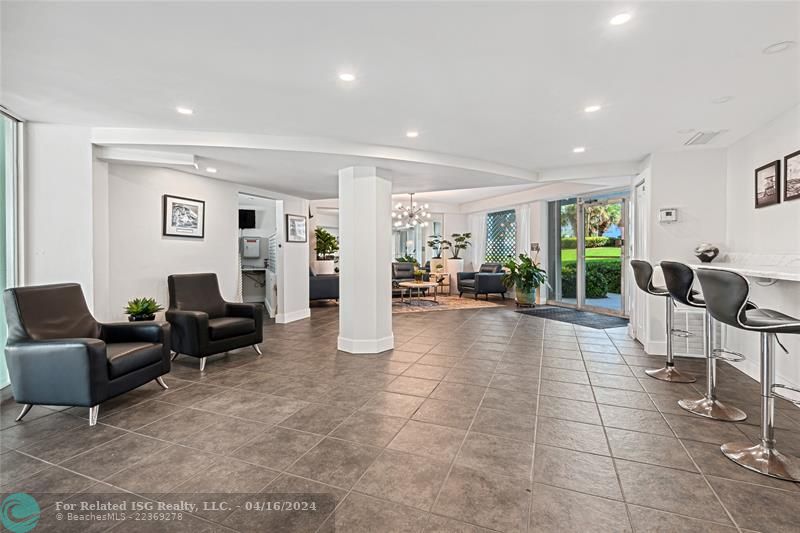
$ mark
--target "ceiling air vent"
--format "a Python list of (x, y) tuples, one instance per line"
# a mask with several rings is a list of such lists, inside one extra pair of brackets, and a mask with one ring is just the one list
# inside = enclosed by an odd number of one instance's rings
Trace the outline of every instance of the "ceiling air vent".
[(723, 131), (702, 131), (696, 133), (689, 139), (683, 144), (688, 145), (686, 146), (703, 145), (707, 144), (710, 142), (718, 135)]

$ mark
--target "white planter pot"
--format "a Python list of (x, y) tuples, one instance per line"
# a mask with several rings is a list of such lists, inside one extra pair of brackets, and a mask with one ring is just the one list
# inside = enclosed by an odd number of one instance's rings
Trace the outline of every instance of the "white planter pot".
[(335, 262), (332, 260), (314, 260), (312, 264), (312, 268), (315, 274), (319, 275), (330, 274), (335, 274)]
[(447, 259), (446, 264), (446, 270), (450, 275), (451, 281), (450, 290), (451, 294), (453, 293), (457, 293), (457, 275), (459, 272), (463, 272), (464, 266), (464, 259)]
[[(436, 272), (436, 267), (437, 265), (441, 265), (444, 267), (446, 261), (442, 258), (434, 258), (430, 260), (431, 273), (432, 272)], [(445, 270), (444, 268), (441, 270)]]

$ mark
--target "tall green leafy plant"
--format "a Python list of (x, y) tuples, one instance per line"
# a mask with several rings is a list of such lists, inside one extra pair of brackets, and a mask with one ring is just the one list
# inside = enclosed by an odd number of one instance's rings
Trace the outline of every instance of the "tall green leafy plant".
[(461, 234), (455, 233), (451, 235), (452, 241), (445, 241), (451, 251), (451, 259), (459, 259), (459, 257), (461, 250), (466, 250), (472, 243), (468, 240), (473, 236), (468, 232)]
[(429, 240), (427, 242), (427, 246), (433, 250), (434, 255), (433, 259), (441, 259), (442, 254), (444, 250), (449, 249), (449, 241), (443, 239), (441, 235), (431, 235)]
[(531, 293), (537, 288), (542, 285), (549, 287), (547, 280), (547, 273), (529, 256), (520, 253), (518, 259), (510, 258), (503, 265), (506, 271), (502, 278), (503, 284), (508, 288), (516, 287), (517, 291), (527, 294)]
[(317, 260), (330, 260), (334, 259), (334, 255), (339, 249), (339, 243), (337, 238), (323, 227), (315, 227), (315, 236), (316, 240), (315, 249), (317, 256)]

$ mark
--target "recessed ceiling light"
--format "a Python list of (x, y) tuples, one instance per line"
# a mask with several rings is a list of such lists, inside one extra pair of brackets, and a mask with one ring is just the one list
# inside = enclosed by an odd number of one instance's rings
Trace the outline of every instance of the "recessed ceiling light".
[(175, 108), (177, 112), (184, 115), (192, 115), (194, 111), (190, 108), (179, 106)]
[(582, 153), (586, 151), (586, 148), (582, 146), (577, 147), (573, 148), (573, 153)]
[(419, 132), (414, 130), (411, 130), (406, 132), (406, 136), (409, 138), (415, 138), (419, 136)]
[(345, 72), (341, 73), (338, 76), (341, 81), (350, 82), (355, 81), (356, 77), (353, 73)]
[(206, 172), (211, 173), (216, 173), (217, 171), (217, 169), (213, 167), (206, 167)]
[(719, 104), (723, 104), (729, 102), (735, 98), (732, 96), (720, 96), (712, 99), (712, 103)]
[(593, 113), (598, 111), (602, 109), (602, 106), (598, 105), (591, 105), (586, 107), (585, 106), (584, 111), (587, 113)]
[(610, 19), (609, 23), (612, 25), (621, 25), (626, 23), (630, 21), (633, 16), (629, 13), (621, 13)]
[(774, 54), (782, 52), (794, 47), (797, 43), (794, 41), (789, 40), (785, 41), (774, 43), (766, 47), (762, 51), (762, 53), (767, 54)]

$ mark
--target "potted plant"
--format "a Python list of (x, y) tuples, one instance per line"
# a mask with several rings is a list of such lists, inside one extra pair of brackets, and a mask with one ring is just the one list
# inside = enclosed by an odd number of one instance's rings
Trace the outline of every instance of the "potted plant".
[(423, 281), (424, 276), (426, 275), (426, 271), (421, 269), (415, 268), (414, 273), (414, 277), (415, 281), (419, 282)]
[[(446, 249), (450, 249), (451, 257), (447, 262), (447, 272), (455, 276), (459, 272), (464, 272), (464, 259), (459, 257), (462, 250), (466, 250), (471, 244), (469, 240), (471, 237), (471, 233), (455, 233), (451, 235), (451, 240), (444, 241)], [(451, 287), (451, 291), (455, 289), (454, 283)]]
[(448, 241), (444, 240), (441, 235), (431, 235), (429, 240), (427, 242), (427, 246), (431, 248), (433, 252), (433, 256), (430, 260), (431, 269), (436, 269), (440, 264), (443, 268), (444, 260), (442, 257), (444, 250), (449, 249)]
[(155, 319), (155, 313), (164, 309), (159, 305), (155, 299), (151, 298), (134, 298), (128, 302), (124, 312), (128, 315), (128, 320), (132, 322), (139, 321), (151, 321)]
[(397, 257), (395, 261), (399, 263), (412, 263), (416, 265), (419, 264), (417, 260), (414, 256), (410, 254), (406, 254), (406, 255), (399, 257)]
[(520, 254), (518, 259), (513, 258), (509, 258), (504, 264), (505, 273), (502, 278), (503, 285), (509, 288), (515, 287), (516, 300), (519, 305), (533, 306), (535, 303), (535, 296), (536, 290), (539, 286), (544, 285), (549, 287), (547, 280), (547, 273), (529, 256)]
[(459, 234), (451, 234), (452, 241), (446, 241), (448, 247), (451, 251), (452, 259), (459, 259), (460, 251), (465, 250), (472, 244), (469, 240), (471, 237), (471, 233), (467, 233)]
[(316, 274), (331, 274), (335, 272), (335, 262), (336, 258), (335, 254), (339, 249), (338, 238), (322, 227), (319, 226), (315, 228), (315, 246), (316, 258), (314, 270)]

